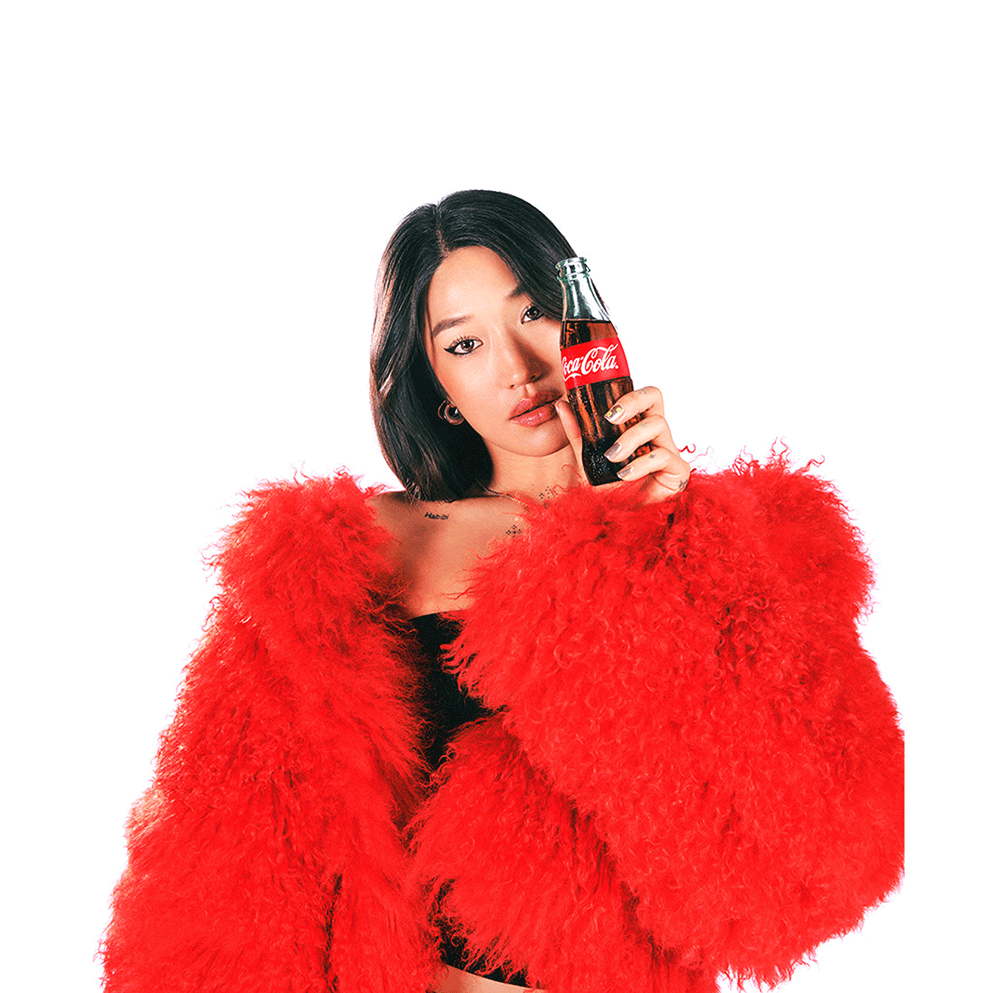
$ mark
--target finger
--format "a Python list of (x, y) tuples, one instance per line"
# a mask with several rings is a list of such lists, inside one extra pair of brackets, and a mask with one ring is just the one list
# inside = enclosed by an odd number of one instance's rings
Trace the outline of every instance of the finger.
[(642, 481), (640, 493), (645, 502), (655, 502), (665, 500), (675, 496), (686, 488), (689, 482), (689, 475), (671, 478), (666, 474), (655, 473), (648, 476)]
[(691, 472), (690, 466), (675, 451), (664, 448), (653, 448), (652, 451), (633, 460), (618, 471), (618, 476), (627, 482), (652, 477), (654, 483), (670, 494), (678, 492), (685, 488)]
[(563, 398), (554, 403), (554, 407), (563, 425), (567, 439), (572, 449), (576, 464), (582, 480), (588, 484), (588, 480), (583, 467), (582, 454), (582, 439), (581, 428), (569, 401)]
[(664, 417), (657, 414), (648, 414), (624, 430), (613, 446), (605, 452), (605, 457), (614, 462), (623, 462), (639, 448), (650, 443), (653, 448), (661, 448), (676, 451), (669, 427)]
[(622, 423), (642, 413), (651, 413), (658, 414), (664, 417), (664, 402), (661, 391), (656, 386), (648, 386), (621, 396), (614, 405), (605, 415), (606, 419), (615, 424)]

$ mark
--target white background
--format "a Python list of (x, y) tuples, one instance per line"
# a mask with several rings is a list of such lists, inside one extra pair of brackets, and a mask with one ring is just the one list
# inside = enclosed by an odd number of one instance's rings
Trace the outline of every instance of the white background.
[(8, 5), (0, 19), (0, 215), (3, 351), (4, 585), (5, 941), (0, 980), (6, 990), (97, 990), (94, 953), (123, 855), (122, 823), (151, 773), (151, 758), (212, 593), (200, 561), (243, 490), (262, 479), (348, 467), (388, 483), (369, 420), (366, 364), (376, 263), (391, 231), (408, 210), (461, 187), (512, 191), (544, 209), (590, 263), (624, 341), (637, 384), (660, 384), (676, 439), (709, 453), (697, 465), (728, 463), (742, 447), (760, 455), (783, 437), (801, 462), (816, 456), (844, 494), (879, 566), (875, 609), (863, 633), (903, 711), (909, 743), (908, 876), (902, 891), (792, 981), (792, 992), (978, 988), (986, 975), (989, 915), (974, 902), (988, 887), (987, 767), (988, 617), (990, 182), (990, 34), (979, 3), (860, 2), (383, 4), (343, 12), (334, 4), (36, 2)]

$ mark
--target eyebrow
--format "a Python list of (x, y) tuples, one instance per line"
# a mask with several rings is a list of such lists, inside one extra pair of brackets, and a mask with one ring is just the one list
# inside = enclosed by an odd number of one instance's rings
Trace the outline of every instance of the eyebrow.
[[(461, 315), (455, 317), (443, 319), (433, 326), (431, 333), (432, 340), (440, 333), (451, 328), (467, 322), (472, 319), (472, 315)], [(504, 299), (510, 301), (520, 296), (524, 295), (528, 292), (522, 284), (518, 284)]]
[(433, 327), (431, 334), (432, 339), (436, 337), (439, 333), (466, 322), (470, 319), (469, 316), (459, 316), (452, 318), (447, 318), (440, 321)]

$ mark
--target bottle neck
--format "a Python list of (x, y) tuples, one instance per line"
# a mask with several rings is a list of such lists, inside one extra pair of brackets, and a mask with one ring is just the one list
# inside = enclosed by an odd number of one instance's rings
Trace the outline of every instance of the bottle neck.
[(556, 267), (563, 294), (563, 307), (562, 320), (577, 320), (610, 321), (609, 315), (590, 278), (589, 271), (584, 258), (571, 258), (559, 262)]

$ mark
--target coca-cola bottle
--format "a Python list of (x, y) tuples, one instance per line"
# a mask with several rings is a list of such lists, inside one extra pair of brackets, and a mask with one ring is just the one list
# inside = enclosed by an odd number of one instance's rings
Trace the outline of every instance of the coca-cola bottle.
[(612, 462), (603, 456), (626, 428), (641, 419), (640, 414), (621, 425), (612, 424), (603, 417), (621, 396), (632, 391), (633, 386), (623, 348), (605, 307), (589, 277), (585, 258), (570, 258), (558, 262), (556, 268), (563, 292), (563, 309), (560, 345), (566, 392), (579, 423), (583, 438), (582, 459), (586, 474), (592, 486), (618, 481), (617, 471), (634, 458), (649, 451), (649, 446), (642, 446), (623, 462)]

